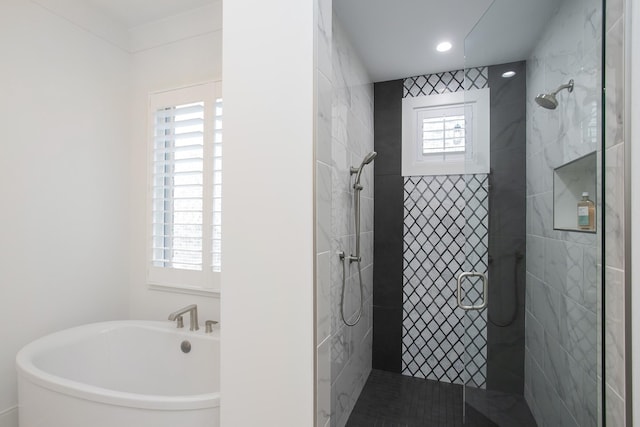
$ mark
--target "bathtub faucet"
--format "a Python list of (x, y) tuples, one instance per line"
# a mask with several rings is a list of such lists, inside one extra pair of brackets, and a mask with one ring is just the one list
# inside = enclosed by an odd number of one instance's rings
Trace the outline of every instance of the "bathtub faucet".
[(190, 330), (194, 331), (199, 329), (198, 323), (197, 308), (197, 304), (193, 304), (178, 310), (174, 312), (169, 315), (168, 320), (173, 321), (177, 321), (178, 327), (179, 328), (183, 327), (182, 320), (182, 315), (189, 313), (190, 315)]

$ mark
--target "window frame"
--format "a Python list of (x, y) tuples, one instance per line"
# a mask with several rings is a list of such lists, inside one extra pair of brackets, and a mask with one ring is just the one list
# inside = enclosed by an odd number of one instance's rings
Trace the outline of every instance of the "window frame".
[[(402, 176), (420, 176), (489, 173), (490, 161), (490, 88), (462, 91), (442, 94), (404, 98), (402, 104)], [(422, 124), (421, 116), (451, 110), (459, 110), (464, 108), (465, 122), (465, 152), (423, 153)]]
[[(216, 129), (216, 114), (217, 100), (222, 98), (222, 85), (220, 81), (213, 81), (178, 88), (150, 93), (148, 98), (147, 151), (147, 192), (145, 261), (146, 265), (146, 281), (150, 289), (207, 296), (217, 296), (220, 292), (220, 272), (214, 271), (212, 260), (213, 230), (214, 149)], [(155, 137), (156, 113), (160, 109), (189, 103), (204, 102), (203, 156), (202, 235), (202, 270), (179, 269), (168, 267), (153, 266), (153, 210)]]

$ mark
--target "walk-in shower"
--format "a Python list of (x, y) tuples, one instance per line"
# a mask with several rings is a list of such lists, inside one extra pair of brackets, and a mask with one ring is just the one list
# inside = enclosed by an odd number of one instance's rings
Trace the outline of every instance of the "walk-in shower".
[[(353, 326), (357, 324), (361, 318), (362, 314), (364, 299), (363, 291), (362, 270), (361, 263), (362, 259), (360, 247), (361, 235), (360, 229), (361, 217), (361, 193), (364, 188), (360, 181), (364, 167), (372, 162), (377, 154), (374, 150), (364, 157), (359, 167), (350, 167), (350, 175), (356, 175), (353, 187), (354, 193), (354, 209), (355, 231), (355, 254), (352, 253), (350, 256), (346, 256), (344, 252), (339, 252), (339, 256), (342, 264), (342, 287), (340, 309), (343, 322), (348, 326)], [(360, 303), (356, 318), (352, 323), (348, 321), (344, 311), (344, 305), (346, 289), (346, 268), (345, 263), (347, 260), (350, 264), (357, 261), (358, 269), (359, 295)]]
[[(583, 156), (604, 157), (602, 123), (602, 5), (600, 1), (556, 0), (537, 2), (502, 0), (474, 2), (461, 9), (457, 0), (440, 4), (434, 14), (434, 2), (382, 2), (373, 7), (364, 0), (329, 0), (321, 34), (331, 34), (319, 58), (331, 58), (330, 66), (319, 70), (318, 93), (329, 92), (319, 122), (327, 118), (325, 137), (318, 143), (318, 200), (324, 201), (331, 192), (330, 211), (320, 202), (319, 219), (331, 218), (331, 246), (320, 240), (318, 292), (318, 372), (327, 372), (326, 378), (318, 378), (318, 424), (354, 427), (381, 424), (522, 427), (567, 425), (571, 427), (594, 426), (602, 422), (604, 404), (599, 398), (601, 363), (600, 271), (602, 223), (596, 224), (597, 233), (558, 226), (560, 220), (578, 222), (577, 205), (585, 186), (602, 211), (600, 163), (589, 169), (588, 181), (578, 169), (564, 182), (557, 169)], [(430, 57), (423, 40), (432, 41), (433, 52), (442, 34), (409, 34), (405, 29), (436, 29), (450, 11), (452, 17), (466, 16), (470, 22), (448, 55)], [(418, 153), (412, 160), (428, 167), (419, 171), (406, 168), (403, 153)], [(485, 157), (485, 168), (477, 168), (470, 159)], [(415, 102), (427, 106), (418, 112), (407, 107)], [(486, 107), (477, 101), (478, 91), (486, 94)], [(514, 23), (523, 37), (510, 37)], [(354, 270), (359, 261), (362, 244), (362, 272)], [(560, 202), (577, 194), (563, 210)], [(393, 55), (408, 53), (406, 63)], [(461, 58), (454, 64), (447, 61), (457, 55)]]
[(538, 105), (544, 108), (553, 110), (557, 108), (558, 102), (556, 95), (562, 90), (567, 89), (569, 93), (573, 92), (574, 86), (574, 80), (572, 79), (566, 84), (562, 85), (552, 92), (548, 94), (540, 94), (536, 96), (535, 100)]

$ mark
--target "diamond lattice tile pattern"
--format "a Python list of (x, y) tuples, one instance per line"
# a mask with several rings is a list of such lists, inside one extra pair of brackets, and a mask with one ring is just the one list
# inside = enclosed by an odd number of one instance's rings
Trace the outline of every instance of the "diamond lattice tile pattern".
[(488, 67), (478, 67), (464, 70), (459, 70), (412, 77), (404, 79), (404, 83), (403, 98), (448, 93), (472, 89), (480, 89), (488, 87)]
[[(462, 271), (475, 271), (487, 274), (488, 250), (488, 175), (475, 175), (463, 175), (406, 177), (404, 185), (404, 251), (403, 282), (403, 374), (423, 378), (484, 388), (486, 384), (486, 310), (465, 312), (457, 306), (456, 289), (456, 278)], [(470, 304), (481, 302), (482, 283), (469, 280), (463, 283), (463, 303)]]

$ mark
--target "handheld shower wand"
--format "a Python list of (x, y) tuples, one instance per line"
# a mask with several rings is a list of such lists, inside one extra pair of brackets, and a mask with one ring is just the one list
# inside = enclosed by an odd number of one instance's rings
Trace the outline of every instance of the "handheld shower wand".
[[(342, 251), (339, 255), (343, 265), (343, 282), (341, 300), (341, 313), (343, 321), (347, 326), (353, 326), (358, 323), (362, 315), (363, 303), (363, 289), (361, 265), (360, 238), (360, 194), (364, 187), (360, 183), (362, 171), (366, 165), (370, 164), (377, 154), (374, 150), (365, 156), (359, 167), (350, 167), (350, 174), (356, 176), (353, 186), (354, 192), (354, 205), (356, 248), (355, 253), (347, 257)], [(351, 263), (358, 262), (358, 269), (360, 296), (360, 307), (356, 318), (353, 323), (349, 323), (346, 318), (344, 312), (344, 297), (346, 289), (346, 276), (345, 258)]]

